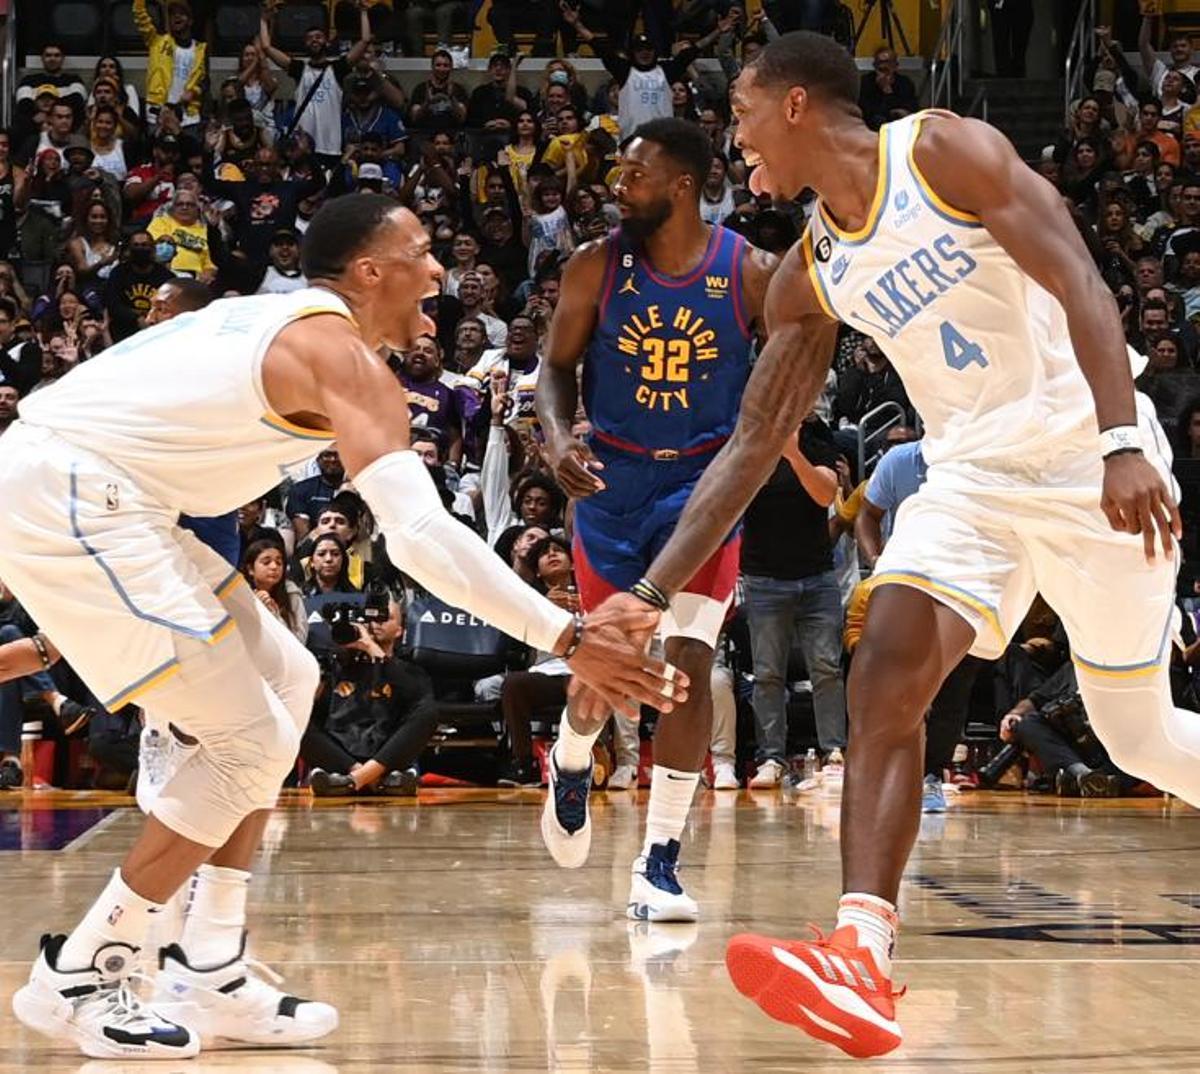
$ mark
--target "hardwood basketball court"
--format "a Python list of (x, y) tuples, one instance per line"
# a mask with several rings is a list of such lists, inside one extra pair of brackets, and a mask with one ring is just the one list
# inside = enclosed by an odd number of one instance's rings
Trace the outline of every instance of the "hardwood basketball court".
[(898, 1007), (907, 1043), (884, 1060), (861, 1064), (764, 1017), (729, 985), (723, 966), (724, 941), (745, 929), (798, 937), (809, 920), (829, 929), (838, 890), (838, 802), (763, 792), (700, 792), (685, 844), (682, 880), (703, 910), (699, 926), (634, 925), (623, 918), (630, 862), (639, 848), (640, 808), (635, 794), (614, 792), (593, 797), (594, 840), (590, 864), (570, 873), (550, 863), (537, 833), (541, 791), (423, 791), (420, 799), (341, 804), (290, 794), (272, 823), (251, 893), (251, 952), (286, 977), (290, 989), (340, 1006), (342, 1028), (317, 1046), (297, 1051), (211, 1051), (192, 1061), (156, 1064), (89, 1061), (26, 1030), (12, 1018), (8, 998), (24, 978), (43, 929), (65, 930), (83, 913), (137, 830), (141, 818), (124, 797), (87, 794), (11, 794), (0, 799), (0, 864), (4, 897), (0, 955), (0, 1072), (220, 1071), (277, 1074), (636, 1072), (719, 1074), (846, 1070), (991, 1074), (1200, 1070), (1200, 812), (1164, 799), (1087, 802), (976, 793), (953, 798), (947, 815), (925, 817), (902, 897), (904, 921), (896, 978), (910, 990)]

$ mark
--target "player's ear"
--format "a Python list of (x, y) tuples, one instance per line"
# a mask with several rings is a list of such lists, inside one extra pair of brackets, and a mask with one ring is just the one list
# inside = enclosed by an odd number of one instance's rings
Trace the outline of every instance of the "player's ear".
[(809, 96), (806, 88), (802, 86), (793, 86), (787, 92), (784, 103), (785, 109), (785, 115), (788, 121), (794, 123), (804, 117), (809, 105)]

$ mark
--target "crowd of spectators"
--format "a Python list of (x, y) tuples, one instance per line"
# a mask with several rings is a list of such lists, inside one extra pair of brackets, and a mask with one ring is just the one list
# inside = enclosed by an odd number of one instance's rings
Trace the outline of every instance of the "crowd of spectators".
[[(443, 292), (427, 304), (438, 333), (387, 359), (407, 393), (414, 443), (451, 513), (479, 532), (524, 580), (564, 607), (579, 607), (572, 571), (570, 505), (544, 462), (534, 402), (542, 351), (570, 252), (620, 223), (611, 189), (619, 143), (646, 119), (671, 115), (695, 121), (711, 138), (714, 163), (701, 195), (701, 214), (780, 254), (801, 234), (811, 202), (775, 203), (750, 191), (728, 104), (728, 82), (779, 31), (803, 26), (838, 33), (842, 6), (818, 1), (753, 14), (736, 5), (644, 3), (643, 32), (624, 38), (633, 19), (625, 4), (541, 6), (533, 24), (527, 6), (493, 0), (491, 20), (500, 42), (480, 83), (469, 89), (454, 48), (436, 47), (426, 77), (407, 92), (389, 72), (365, 1), (358, 4), (358, 37), (339, 40), (326, 24), (309, 27), (298, 55), (276, 45), (277, 3), (265, 4), (258, 35), (241, 50), (235, 77), (209, 79), (204, 35), (181, 0), (156, 21), (143, 0), (132, 2), (148, 61), (135, 85), (116, 56), (102, 56), (82, 79), (53, 42), (19, 84), (13, 128), (0, 132), (0, 430), (14, 419), (20, 400), (141, 329), (213, 299), (304, 288), (299, 258), (308, 221), (327, 199), (380, 190), (418, 215), (446, 269)], [(714, 681), (716, 786), (772, 786), (785, 779), (790, 758), (809, 745), (833, 757), (847, 744), (844, 677), (864, 614), (870, 573), (900, 502), (924, 480), (918, 418), (895, 371), (875, 343), (845, 328), (823, 396), (748, 513), (739, 607)], [(301, 754), (318, 794), (413, 793), (418, 759), (443, 720), (446, 697), (491, 707), (505, 747), (498, 776), (513, 786), (540, 782), (533, 731), (561, 711), (567, 679), (561, 660), (498, 645), (492, 671), (471, 678), (464, 696), (419, 668), (419, 623), (405, 622), (414, 589), (391, 564), (367, 507), (348, 484), (335, 447), (238, 514), (240, 568), (266, 607), (320, 655), (326, 682)], [(1139, 379), (1177, 440), (1182, 479), (1200, 473), (1200, 315), (1200, 119), (1191, 42), (1172, 38), (1165, 60), (1153, 50), (1154, 20), (1144, 20), (1138, 71), (1106, 30), (1060, 139), (1031, 164), (1060, 190), (1121, 308), (1130, 344), (1149, 363)], [(1067, 656), (1052, 622), (1040, 615), (994, 668), (968, 662), (931, 713), (927, 784), (941, 787), (969, 712), (980, 712), (1008, 739)], [(85, 711), (110, 740), (136, 734), (136, 721), (115, 724), (76, 681), (72, 698), (40, 676), (0, 695), (0, 786), (20, 781), (15, 762), (23, 705), (42, 704), (62, 726)], [(862, 76), (861, 111), (873, 128), (918, 109), (916, 88), (884, 46)], [(412, 0), (394, 47), (415, 55), (428, 29), (447, 41), (462, 14), (458, 0)], [(524, 76), (516, 33), (532, 32), (537, 54), (589, 49), (605, 66), (605, 81), (590, 90), (565, 54)], [(619, 724), (610, 736), (615, 788), (637, 784), (638, 728)], [(1073, 771), (1065, 793), (1125, 784), (1086, 779), (1052, 757), (1047, 769)], [(860, 437), (881, 412), (893, 424), (860, 459)], [(478, 658), (479, 628), (451, 617), (468, 655)], [(106, 753), (104, 766), (128, 770), (136, 758), (126, 747)], [(4, 595), (5, 629), (19, 630), (22, 612)], [(1196, 571), (1183, 570), (1182, 595), (1193, 601)]]

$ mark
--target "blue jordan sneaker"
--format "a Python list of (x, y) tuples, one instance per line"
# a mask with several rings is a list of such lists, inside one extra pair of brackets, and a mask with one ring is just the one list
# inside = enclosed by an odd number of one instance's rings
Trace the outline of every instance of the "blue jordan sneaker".
[(591, 787), (593, 766), (590, 760), (586, 770), (576, 773), (560, 771), (553, 748), (549, 751), (547, 765), (549, 787), (541, 819), (541, 832), (546, 847), (557, 864), (564, 868), (579, 868), (584, 864), (590, 851), (591, 829), (588, 800)]
[(941, 779), (931, 774), (924, 777), (922, 792), (922, 812), (926, 814), (946, 813), (947, 805)]
[(665, 844), (653, 844), (648, 855), (640, 856), (633, 862), (630, 893), (627, 904), (627, 917), (636, 920), (659, 922), (690, 922), (698, 919), (698, 905), (682, 888), (676, 874), (680, 844), (678, 840), (670, 840)]

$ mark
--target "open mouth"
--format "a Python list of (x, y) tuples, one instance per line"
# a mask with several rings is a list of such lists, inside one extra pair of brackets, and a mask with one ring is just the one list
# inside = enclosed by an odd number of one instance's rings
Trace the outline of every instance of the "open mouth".
[(756, 151), (743, 149), (743, 159), (748, 167), (757, 167), (764, 163), (763, 158)]

